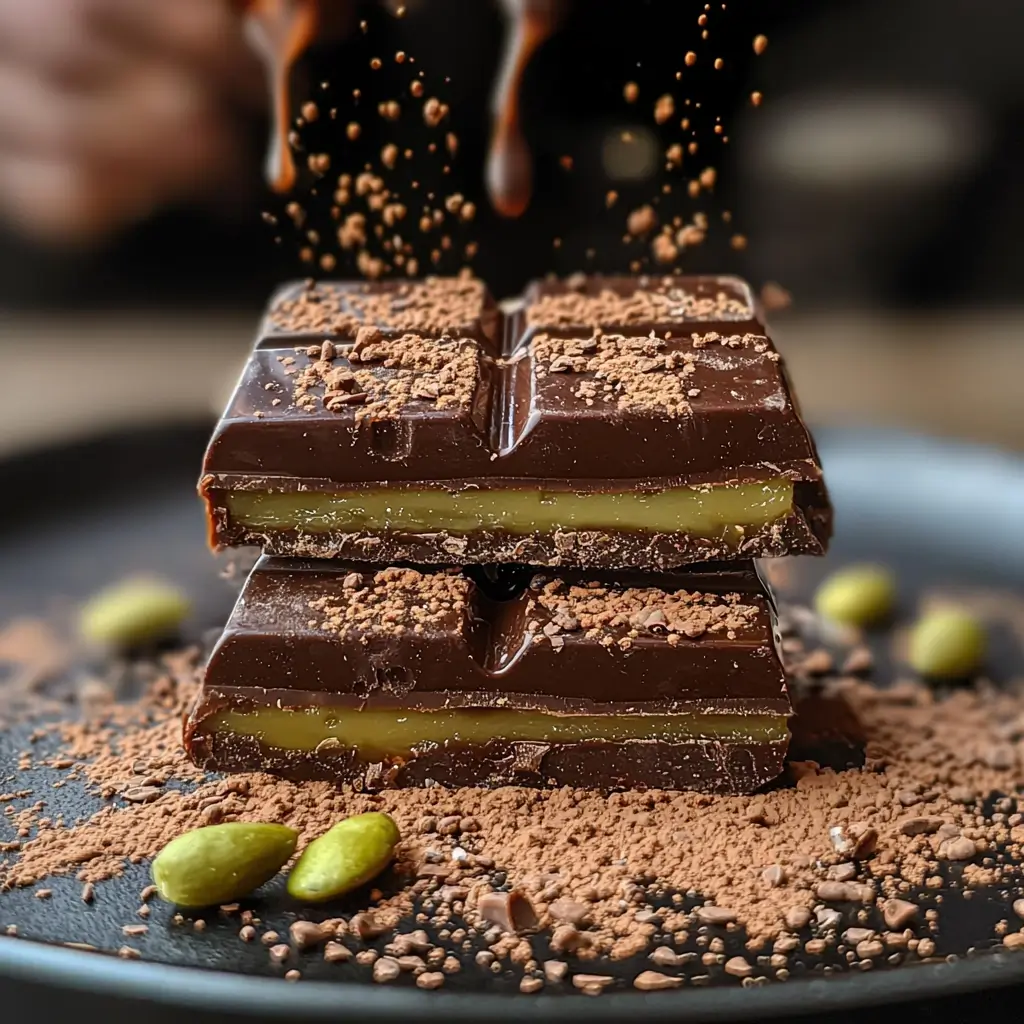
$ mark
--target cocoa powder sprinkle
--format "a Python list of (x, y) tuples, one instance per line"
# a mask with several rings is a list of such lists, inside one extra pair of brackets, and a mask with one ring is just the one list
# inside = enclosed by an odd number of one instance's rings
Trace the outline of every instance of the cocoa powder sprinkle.
[[(179, 834), (204, 823), (205, 808), (220, 804), (224, 820), (282, 822), (300, 831), (300, 849), (345, 815), (380, 809), (394, 816), (401, 833), (394, 871), (405, 883), (391, 896), (370, 897), (346, 926), (350, 941), (400, 941), (394, 931), (420, 892), (460, 906), (466, 926), (488, 934), (487, 907), (514, 890), (528, 901), (555, 957), (533, 971), (550, 984), (591, 960), (648, 953), (650, 967), (671, 971), (692, 955), (653, 939), (660, 931), (682, 943), (702, 928), (712, 958), (726, 954), (709, 943), (741, 928), (751, 948), (784, 958), (798, 949), (826, 951), (835, 909), (847, 904), (881, 916), (877, 921), (843, 928), (868, 960), (904, 930), (929, 926), (911, 891), (929, 888), (945, 861), (961, 874), (965, 888), (1020, 885), (1014, 862), (1024, 847), (1024, 825), (1016, 797), (1001, 798), (994, 816), (981, 813), (987, 793), (1015, 793), (1019, 765), (985, 755), (1024, 714), (1021, 695), (980, 683), (940, 694), (913, 680), (884, 690), (863, 679), (832, 674), (793, 687), (800, 729), (819, 705), (831, 722), (854, 721), (863, 748), (864, 766), (841, 770), (807, 761), (791, 763), (784, 785), (749, 798), (655, 791), (615, 793), (568, 789), (419, 789), (366, 793), (322, 783), (293, 783), (257, 773), (210, 779), (188, 762), (180, 748), (180, 714), (194, 696), (199, 652), (194, 649), (166, 656), (138, 704), (105, 706), (99, 717), (49, 727), (61, 748), (45, 760), (72, 760), (81, 776), (70, 784), (111, 799), (79, 824), (52, 818), (30, 791), (11, 789), (4, 817), (27, 835), (0, 868), (2, 886), (35, 888), (52, 876), (75, 875), (102, 901), (101, 882), (122, 875), (127, 862), (144, 862)], [(618, 615), (627, 626), (637, 611), (651, 612), (645, 596), (631, 597), (622, 608), (587, 590), (571, 603), (557, 587), (544, 597), (566, 628), (601, 628)], [(454, 969), (443, 949), (437, 958), (425, 933), (387, 952), (401, 971), (420, 968), (401, 957), (422, 957), (429, 988)], [(135, 803), (113, 798), (140, 769), (166, 779), (153, 800)], [(531, 956), (529, 937), (499, 930), (489, 948), (497, 963)], [(699, 894), (703, 903), (692, 911), (677, 903), (653, 913), (643, 902), (648, 884), (667, 892)], [(426, 614), (452, 614), (464, 595), (445, 584), (442, 593), (425, 597)], [(337, 926), (319, 932), (325, 960), (350, 958)], [(762, 972), (752, 956), (722, 961), (736, 977)], [(383, 608), (391, 581), (356, 573), (350, 587), (381, 587)], [(263, 940), (285, 960), (294, 947), (268, 931)], [(304, 946), (316, 927), (297, 923), (290, 938)], [(347, 625), (346, 581), (339, 589), (336, 615)], [(915, 939), (918, 960), (935, 954), (932, 939)], [(600, 990), (604, 976), (597, 971), (574, 985)], [(906, 799), (928, 828), (907, 827)], [(666, 628), (677, 619), (662, 607), (664, 618), (639, 628)], [(638, 987), (662, 985), (650, 972), (632, 982)], [(682, 601), (682, 623), (687, 623), (693, 595)], [(396, 585), (423, 587), (416, 573)]]
[(624, 295), (610, 288), (604, 288), (594, 295), (572, 291), (544, 294), (527, 306), (526, 317), (529, 324), (550, 327), (578, 325), (617, 324), (624, 326), (651, 323), (682, 323), (692, 321), (735, 321), (752, 319), (754, 310), (748, 301), (724, 287), (710, 294), (688, 291), (670, 279), (660, 282), (652, 280), (648, 286)]
[(587, 375), (574, 384), (573, 395), (590, 404), (597, 402), (614, 403), (619, 409), (639, 409), (679, 415), (690, 409), (686, 394), (689, 387), (687, 380), (696, 370), (693, 352), (670, 350), (665, 341), (654, 336), (635, 338), (618, 335), (596, 335), (590, 338), (561, 338), (546, 334), (538, 334), (530, 341), (530, 350), (537, 362), (537, 375), (541, 380), (551, 374)]
[[(428, 277), (422, 281), (383, 289), (369, 286), (343, 287), (331, 282), (318, 283), (295, 294), (288, 293), (271, 308), (268, 315), (269, 324), (275, 330), (290, 333), (350, 335), (363, 325), (401, 329), (414, 333), (434, 334), (448, 329), (450, 325), (469, 325), (481, 314), (484, 301), (484, 287), (480, 281), (466, 276), (448, 278)], [(356, 188), (369, 191), (376, 187), (376, 180), (372, 176), (365, 182), (357, 181)], [(357, 214), (363, 229), (365, 233), (365, 215)], [(361, 244), (357, 237), (352, 244)]]

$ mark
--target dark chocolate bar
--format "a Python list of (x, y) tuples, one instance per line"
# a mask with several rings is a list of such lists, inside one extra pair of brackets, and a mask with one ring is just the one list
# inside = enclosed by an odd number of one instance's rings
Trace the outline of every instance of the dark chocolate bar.
[(377, 563), (525, 563), (548, 566), (671, 569), (693, 562), (824, 551), (831, 532), (831, 510), (813, 440), (799, 416), (780, 358), (765, 333), (747, 285), (735, 278), (592, 278), (535, 285), (504, 319), (482, 284), (466, 279), (436, 279), (414, 284), (325, 284), (287, 287), (272, 303), (250, 362), (208, 449), (200, 489), (207, 503), (212, 545), (260, 545), (267, 553), (304, 557), (342, 557)]
[(780, 773), (788, 740), (789, 701), (778, 651), (771, 597), (750, 562), (710, 572), (656, 575), (621, 572), (533, 572), (403, 568), (264, 558), (253, 571), (206, 669), (203, 686), (185, 726), (185, 744), (195, 763), (209, 770), (262, 770), (298, 779), (321, 778), (371, 787), (399, 786), (562, 785), (607, 788), (688, 788), (731, 793), (751, 792)]

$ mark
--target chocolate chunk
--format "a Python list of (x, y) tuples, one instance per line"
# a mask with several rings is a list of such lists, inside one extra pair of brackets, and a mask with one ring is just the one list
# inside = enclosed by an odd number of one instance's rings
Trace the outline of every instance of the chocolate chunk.
[(553, 929), (551, 939), (551, 948), (556, 952), (575, 952), (589, 945), (591, 940), (573, 925), (563, 924)]
[(651, 961), (659, 966), (668, 966), (666, 967), (679, 966), (687, 961), (687, 955), (678, 953), (669, 947), (665, 946), (659, 946), (652, 951), (648, 956)]
[(304, 949), (318, 945), (334, 935), (334, 929), (312, 922), (299, 920), (292, 923), (290, 927), (290, 934), (293, 942), (300, 949)]
[(813, 916), (810, 910), (805, 907), (791, 907), (785, 912), (784, 919), (787, 927), (795, 931), (805, 928), (810, 922)]
[(740, 956), (734, 956), (727, 960), (723, 968), (726, 973), (735, 977), (744, 978), (750, 977), (753, 973), (754, 969), (750, 963), (744, 958)]
[(940, 844), (938, 852), (939, 856), (951, 861), (966, 861), (971, 859), (978, 853), (976, 843), (967, 837), (960, 836), (946, 840)]
[(850, 882), (823, 881), (816, 887), (816, 894), (819, 899), (831, 902), (869, 902), (874, 896), (874, 892), (871, 886)]
[(323, 955), (325, 960), (329, 962), (344, 962), (350, 960), (352, 956), (351, 951), (345, 946), (338, 942), (328, 942), (325, 946)]
[(606, 975), (586, 974), (577, 974), (572, 976), (572, 982), (574, 987), (585, 990), (591, 988), (602, 989), (614, 983), (614, 977)]
[(564, 980), (568, 973), (568, 965), (565, 961), (551, 960), (546, 960), (543, 964), (543, 969), (546, 980), (550, 983), (556, 983)]
[(697, 917), (701, 924), (723, 926), (735, 922), (738, 916), (736, 912), (726, 908), (715, 906), (704, 906), (697, 908), (696, 913)]
[(829, 879), (834, 881), (845, 882), (853, 880), (857, 874), (857, 866), (851, 862), (845, 862), (831, 866), (828, 870), (827, 874)]
[(478, 901), (477, 908), (483, 920), (496, 925), (506, 932), (519, 933), (535, 929), (538, 924), (537, 916), (528, 897), (518, 890), (507, 892), (495, 892), (484, 894)]
[(904, 835), (910, 836), (934, 834), (943, 826), (943, 819), (939, 818), (921, 816), (903, 819), (899, 825), (900, 832)]
[(683, 984), (683, 979), (679, 977), (673, 977), (657, 972), (648, 970), (640, 973), (634, 980), (634, 987), (641, 991), (659, 991), (678, 987)]
[(585, 926), (590, 916), (591, 908), (587, 905), (568, 898), (559, 898), (549, 905), (549, 912), (554, 920), (578, 926)]
[(905, 900), (895, 898), (887, 900), (883, 906), (883, 918), (887, 927), (898, 931), (904, 929), (918, 917), (919, 909), (916, 905)]
[(874, 852), (877, 843), (878, 835), (877, 830), (863, 822), (855, 822), (842, 826), (835, 826), (829, 829), (829, 838), (838, 853), (858, 859), (869, 856)]

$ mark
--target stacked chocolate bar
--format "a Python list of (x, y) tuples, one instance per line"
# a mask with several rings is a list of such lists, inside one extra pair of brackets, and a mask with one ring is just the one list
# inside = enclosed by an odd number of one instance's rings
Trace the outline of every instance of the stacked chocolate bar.
[(408, 283), (325, 283), (287, 287), (273, 299), (249, 363), (208, 449), (201, 484), (213, 546), (260, 545), (264, 550), (211, 657), (184, 735), (194, 761), (213, 770), (254, 770), (380, 786), (534, 784), (751, 791), (782, 770), (790, 708), (777, 647), (773, 603), (752, 558), (824, 551), (831, 533), (831, 511), (815, 447), (794, 403), (783, 367), (743, 281), (729, 277), (581, 278), (535, 285), (503, 314), (480, 282), (460, 278)]

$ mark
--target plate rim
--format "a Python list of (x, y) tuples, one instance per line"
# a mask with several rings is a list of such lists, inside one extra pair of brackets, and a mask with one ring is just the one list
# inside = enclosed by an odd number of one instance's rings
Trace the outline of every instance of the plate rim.
[[(340, 1004), (348, 1016), (367, 1014), (377, 1018), (414, 1016), (418, 1020), (476, 1021), (559, 1020), (613, 1021), (627, 1015), (654, 1021), (698, 1021), (717, 1022), (768, 1019), (797, 1011), (801, 1016), (915, 1002), (1005, 987), (1024, 981), (1024, 954), (1002, 951), (978, 953), (977, 958), (917, 965), (859, 975), (850, 973), (755, 986), (692, 988), (656, 993), (629, 991), (608, 992), (596, 999), (578, 999), (570, 992), (527, 994), (432, 992), (355, 983), (313, 980), (290, 983), (281, 978), (253, 977), (219, 970), (158, 963), (120, 960), (112, 954), (74, 950), (20, 937), (0, 937), (0, 977), (52, 988), (57, 981), (84, 995), (136, 999), (170, 1008), (229, 1014), (245, 1010), (263, 1019), (337, 1020)], [(907, 971), (928, 984), (907, 984)], [(852, 1000), (848, 990), (854, 986), (858, 992)]]

